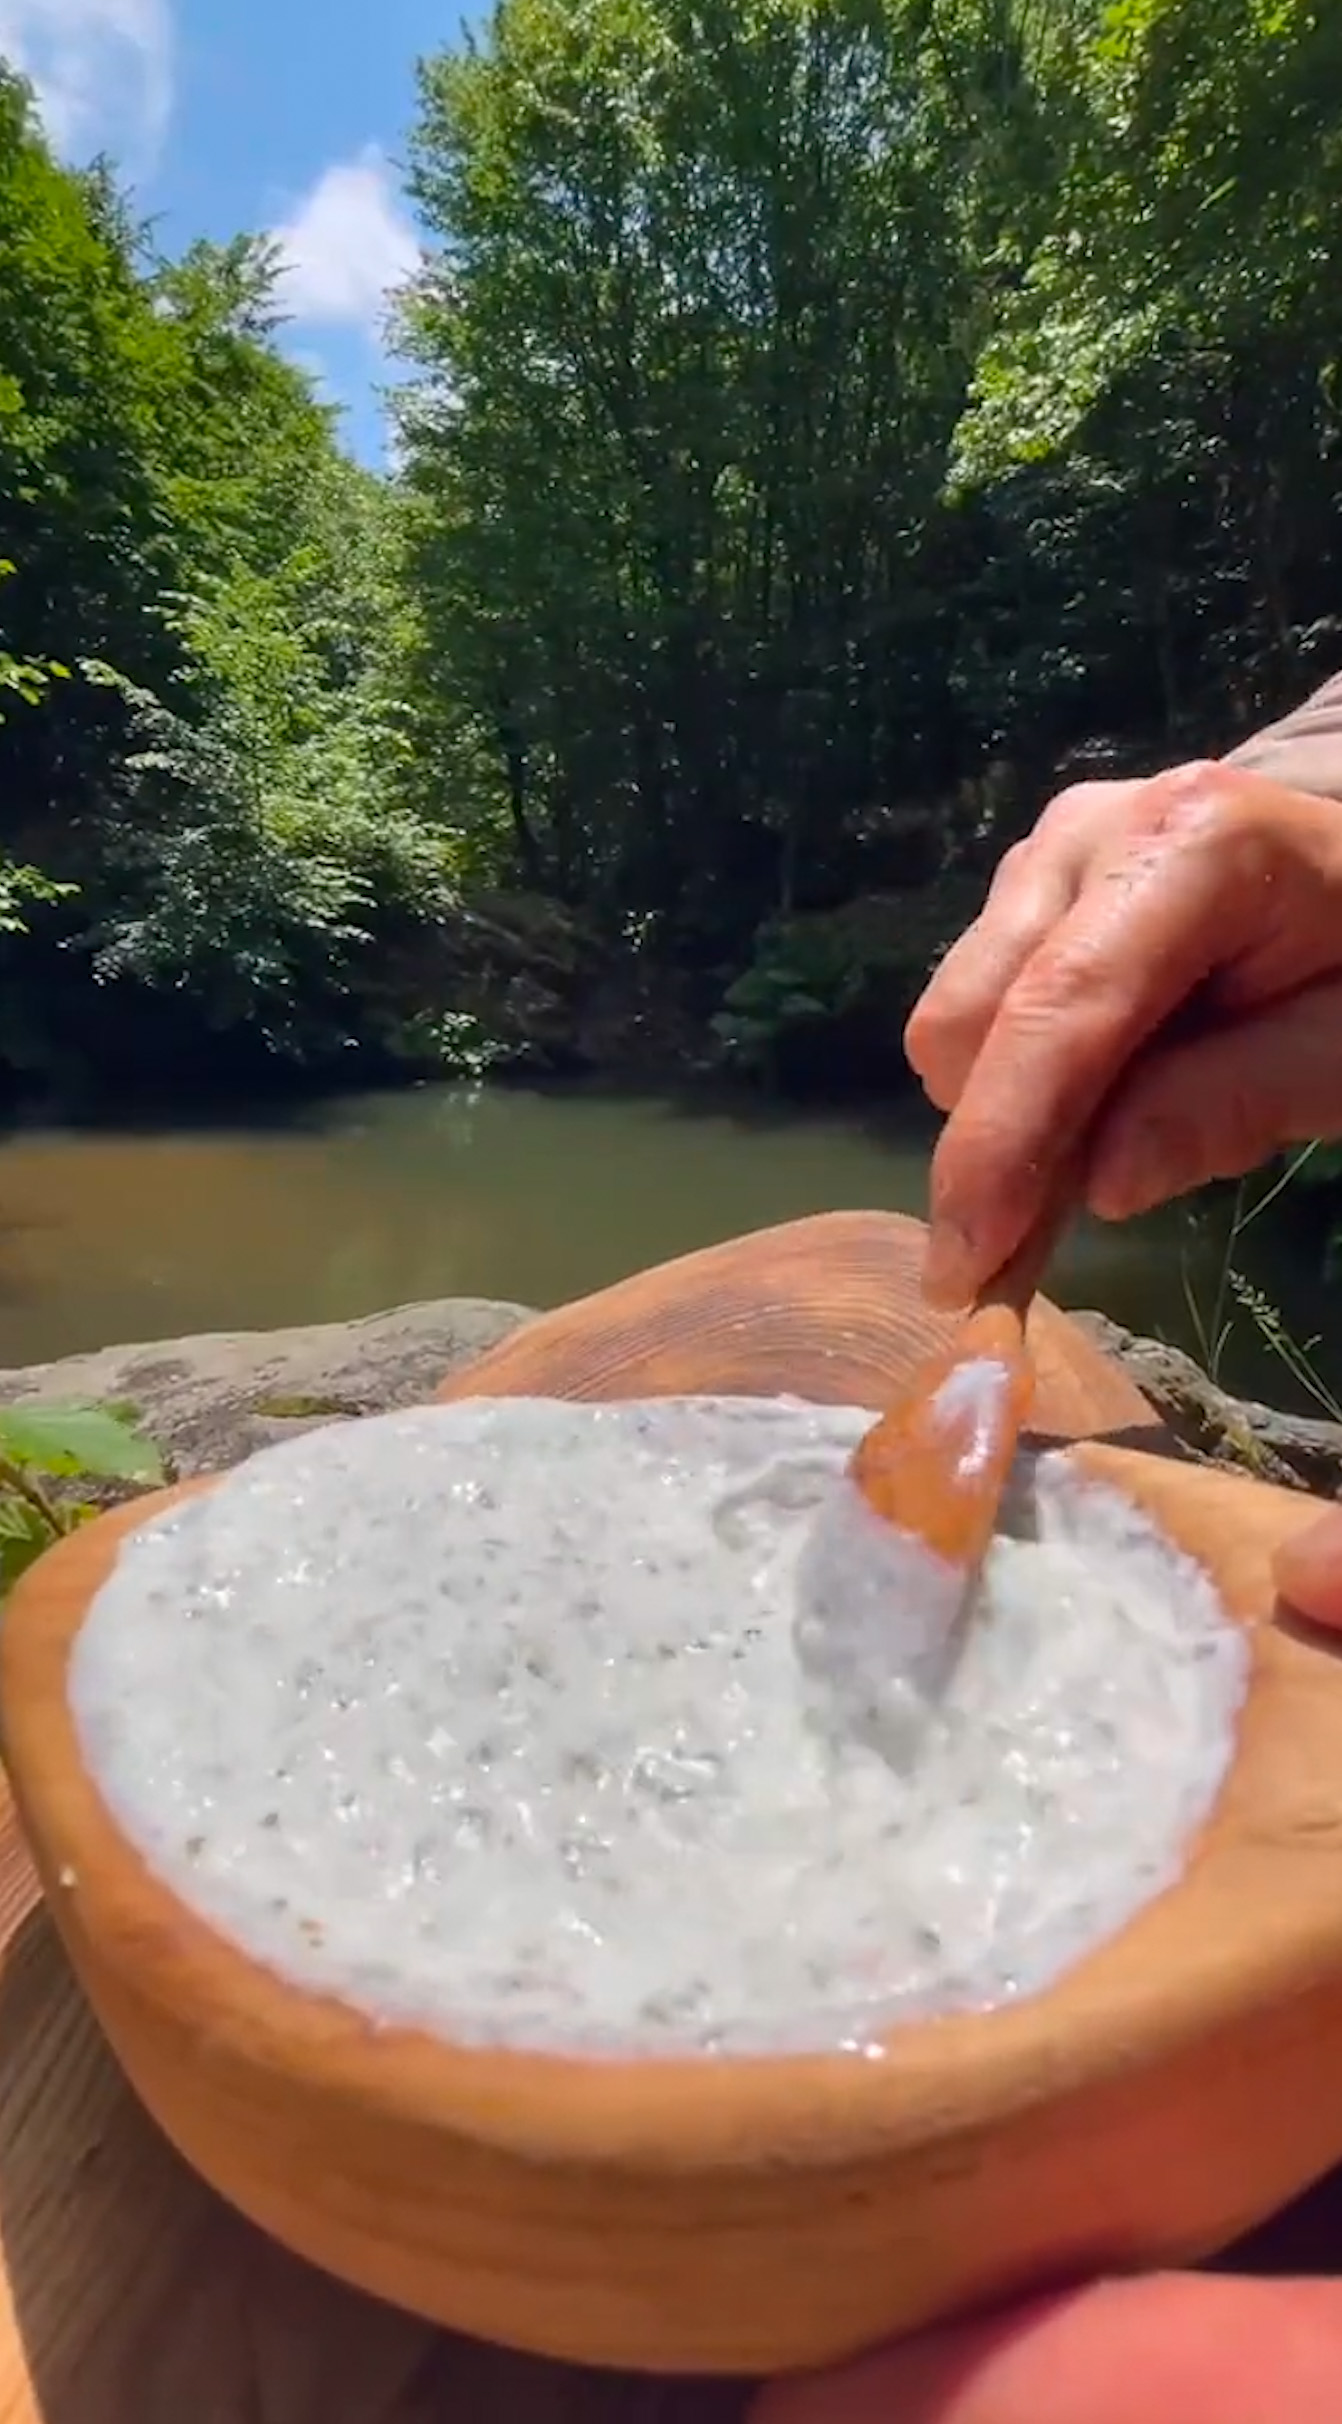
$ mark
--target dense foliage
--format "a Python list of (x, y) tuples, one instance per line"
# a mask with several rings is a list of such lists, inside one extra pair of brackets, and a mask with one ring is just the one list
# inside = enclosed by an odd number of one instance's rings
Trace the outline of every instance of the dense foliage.
[(1342, 652), (1338, 368), (1342, 337), (1342, 16), (1298, 0), (509, 0), (483, 47), (427, 64), (411, 182), (434, 247), (408, 314), (424, 381), (407, 417), (407, 480), (420, 510), (419, 582), (429, 654), (420, 694), (493, 727), (522, 860), (562, 892), (673, 921), (682, 940), (907, 874), (909, 803), (935, 802), (946, 854), (988, 820), (998, 841), (1068, 761), (1148, 765), (1243, 728)]
[[(1326, 0), (501, 0), (487, 35), (424, 62), (409, 178), (427, 249), (399, 322), (411, 365), (393, 477), (350, 464), (275, 326), (273, 258), (253, 239), (159, 261), (107, 172), (75, 175), (51, 160), (17, 81), (0, 82), (0, 1058), (59, 1078), (94, 1057), (198, 1071), (208, 1044), (317, 1066), (409, 1033), (425, 968), (478, 886), (550, 895), (632, 953), (703, 971), (706, 1008), (736, 979), (718, 1031), (759, 1057), (775, 1027), (848, 1009), (856, 977), (788, 921), (984, 865), (1068, 771), (1148, 766), (1237, 737), (1342, 659), (1342, 14)], [(427, 1026), (454, 1032), (450, 982)]]
[(131, 1079), (140, 1061), (184, 1075), (218, 1036), (255, 1054), (329, 1055), (358, 1021), (360, 980), (371, 949), (398, 924), (435, 916), (454, 900), (459, 840), (449, 823), (410, 811), (398, 788), (407, 750), (396, 680), (410, 606), (398, 581), (393, 497), (337, 449), (332, 418), (276, 344), (273, 256), (251, 238), (158, 261), (105, 172), (74, 174), (52, 161), (18, 81), (0, 77), (0, 729), (0, 1055), (13, 1069), (71, 1082), (92, 1063)]

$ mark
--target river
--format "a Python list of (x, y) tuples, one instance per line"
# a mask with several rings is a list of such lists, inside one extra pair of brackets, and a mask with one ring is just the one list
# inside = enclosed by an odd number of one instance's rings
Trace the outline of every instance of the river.
[[(0, 1146), (0, 1364), (23, 1364), (106, 1343), (350, 1317), (402, 1301), (458, 1294), (550, 1305), (692, 1247), (807, 1212), (849, 1206), (923, 1210), (932, 1125), (916, 1103), (878, 1114), (815, 1117), (759, 1101), (441, 1085), (279, 1106), (193, 1124), (18, 1128)], [(1209, 1297), (1216, 1249), (1189, 1247), (1185, 1217), (1175, 1212), (1119, 1230), (1083, 1223), (1058, 1256), (1050, 1288), (1065, 1304), (1098, 1306), (1132, 1328), (1192, 1345), (1184, 1278)], [(1292, 1257), (1266, 1225), (1250, 1233), (1246, 1267), (1299, 1334), (1317, 1325), (1317, 1293), (1301, 1256)], [(1232, 1341), (1226, 1377), (1263, 1394), (1297, 1402), (1246, 1316)]]

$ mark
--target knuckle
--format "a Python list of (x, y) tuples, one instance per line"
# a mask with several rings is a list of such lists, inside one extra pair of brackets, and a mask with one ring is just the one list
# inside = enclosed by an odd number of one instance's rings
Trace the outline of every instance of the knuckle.
[(935, 993), (938, 974), (934, 974), (924, 992), (907, 1016), (903, 1033), (903, 1043), (909, 1058), (917, 1065), (917, 1058), (927, 1039), (935, 1039), (940, 1022)]
[(963, 1013), (966, 978), (972, 993), (980, 952), (983, 918), (981, 913), (950, 942), (935, 963), (922, 994), (909, 1016), (908, 1028), (918, 1036), (939, 1034)]
[(906, 1060), (937, 1109), (948, 1110), (958, 1094), (969, 1055), (961, 1044), (962, 1020), (930, 995), (919, 1002), (906, 1021), (902, 1040)]
[(1194, 759), (1151, 777), (1143, 789), (1142, 809), (1137, 822), (1147, 834), (1176, 829), (1189, 822), (1201, 825), (1234, 812), (1237, 806), (1237, 779), (1234, 771), (1213, 760)]
[(1088, 813), (1100, 806), (1112, 805), (1133, 789), (1132, 784), (1121, 780), (1083, 780), (1063, 787), (1050, 800), (1047, 813), (1058, 819)]
[(1052, 836), (1065, 834), (1101, 815), (1112, 815), (1133, 792), (1134, 786), (1124, 781), (1083, 781), (1065, 787), (1054, 795), (1046, 805), (1029, 840), (1037, 839), (1042, 833)]
[(1033, 833), (1013, 843), (998, 862), (980, 913), (969, 931), (1000, 923), (1002, 919), (1031, 914), (1029, 906), (1048, 894), (1057, 884), (1058, 837), (1037, 826)]
[(1206, 758), (1197, 758), (1184, 761), (1151, 778), (1151, 788), (1164, 791), (1173, 796), (1201, 796), (1212, 788), (1220, 788), (1227, 778), (1228, 770), (1217, 761)]
[(989, 899), (1010, 887), (1011, 883), (1029, 868), (1036, 853), (1037, 827), (1035, 832), (1017, 840), (1004, 852), (993, 873), (989, 891)]

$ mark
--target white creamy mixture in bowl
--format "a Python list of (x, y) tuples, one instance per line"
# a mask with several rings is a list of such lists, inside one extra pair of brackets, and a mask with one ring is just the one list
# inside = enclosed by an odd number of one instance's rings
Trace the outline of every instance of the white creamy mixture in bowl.
[(899, 2019), (990, 2006), (1046, 1986), (1176, 1880), (1229, 1767), (1250, 1657), (1208, 1577), (1126, 1499), (1051, 1456), (1026, 1464), (957, 1652), (930, 1700), (904, 1692), (909, 1623), (882, 1629), (889, 1540), (845, 1476), (846, 1459), (873, 1415), (788, 1402), (697, 1398), (604, 1404), (482, 1398), (330, 1427), (264, 1453), (127, 1538), (75, 1641), (68, 1684), (83, 1760), (120, 1828), (181, 1902), (288, 1983), (457, 2042), (600, 2054), (869, 2049)]

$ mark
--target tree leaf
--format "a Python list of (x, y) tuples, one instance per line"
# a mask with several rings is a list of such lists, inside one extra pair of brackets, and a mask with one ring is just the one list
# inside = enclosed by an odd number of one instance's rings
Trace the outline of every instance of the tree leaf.
[(12, 1461), (57, 1478), (80, 1476), (154, 1483), (163, 1480), (163, 1462), (154, 1444), (101, 1407), (34, 1404), (0, 1409), (0, 1452)]
[(0, 1599), (4, 1596), (18, 1579), (50, 1545), (53, 1535), (36, 1509), (21, 1502), (12, 1502), (6, 1506), (6, 1519), (0, 1530)]

